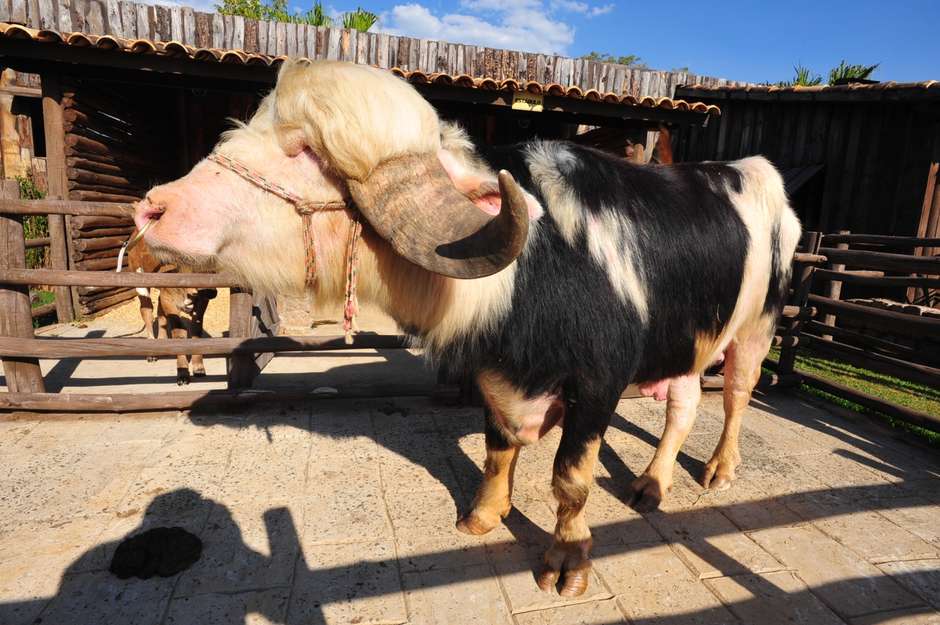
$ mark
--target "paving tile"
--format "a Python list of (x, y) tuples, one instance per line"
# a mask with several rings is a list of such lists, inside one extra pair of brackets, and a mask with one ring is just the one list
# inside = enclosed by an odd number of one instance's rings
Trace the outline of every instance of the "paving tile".
[(512, 621), (508, 607), (504, 600), (498, 583), (489, 565), (481, 565), (404, 574), (403, 578), (409, 613), (408, 622), (412, 625), (435, 625), (448, 623), (472, 625), (510, 625)]
[(126, 494), (118, 499), (119, 503), (114, 507), (114, 511), (118, 516), (125, 517), (145, 511), (149, 514), (171, 516), (176, 513), (184, 517), (198, 507), (204, 506), (207, 499), (220, 499), (219, 483), (225, 470), (225, 465), (213, 464), (209, 465), (197, 465), (172, 471), (159, 467), (153, 467), (142, 470), (127, 489)]
[(626, 545), (661, 541), (661, 536), (645, 517), (634, 511), (623, 501), (600, 486), (596, 484), (590, 493), (585, 509), (585, 513), (595, 545), (616, 544)]
[(830, 452), (802, 457), (800, 464), (804, 471), (830, 488), (839, 488), (865, 486), (878, 486), (890, 484), (891, 480), (886, 478), (883, 473), (871, 470), (858, 462), (856, 457), (847, 456), (842, 449), (837, 449)]
[(175, 578), (162, 578), (119, 580), (107, 571), (78, 574), (64, 579), (58, 592), (41, 614), (42, 623), (53, 624), (64, 623), (132, 623), (136, 625), (157, 625), (161, 620), (171, 595)]
[(219, 488), (220, 496), (228, 503), (252, 501), (260, 496), (272, 503), (287, 505), (305, 491), (309, 446), (283, 442), (279, 444), (261, 445), (252, 445), (242, 448), (236, 446), (233, 450), (230, 462)]
[(408, 619), (394, 549), (390, 542), (376, 542), (371, 544), (304, 545), (302, 559), (298, 562), (287, 620), (289, 625), (307, 625), (311, 623), (342, 624), (350, 623), (367, 624), (390, 624), (403, 623)]
[(323, 493), (304, 497), (301, 503), (303, 514), (302, 530), (305, 542), (312, 544), (355, 542), (367, 542), (382, 538), (391, 539), (393, 534), (387, 515), (385, 501), (381, 492), (377, 487), (368, 486), (360, 490), (353, 488), (345, 493), (337, 492), (327, 488)]
[(535, 575), (541, 570), (544, 553), (550, 544), (547, 540), (541, 547), (534, 547), (517, 543), (506, 543), (494, 546), (489, 549), (490, 557), (509, 602), (511, 610), (515, 614), (568, 605), (579, 604), (608, 599), (613, 597), (596, 573), (592, 571), (587, 591), (581, 597), (567, 598), (559, 596), (556, 591), (544, 592), (537, 587)]
[(883, 612), (854, 618), (849, 620), (849, 625), (940, 625), (940, 613), (925, 607), (911, 608), (888, 612)]
[(744, 534), (739, 532), (735, 525), (714, 508), (701, 508), (672, 513), (652, 513), (647, 518), (673, 546), (674, 550), (700, 578), (705, 578), (746, 573), (760, 573), (779, 570), (785, 567)]
[(940, 525), (937, 521), (938, 509), (936, 504), (932, 505), (924, 503), (919, 499), (905, 499), (897, 501), (893, 507), (884, 508), (879, 512), (893, 522), (924, 540), (935, 547), (940, 548)]
[(805, 584), (790, 570), (756, 575), (746, 575), (709, 579), (705, 583), (743, 623), (759, 623), (763, 625), (843, 625), (843, 621), (815, 596)]
[(722, 606), (720, 602), (690, 571), (668, 545), (637, 546), (627, 551), (613, 551), (605, 554), (600, 548), (595, 558), (595, 570), (617, 596), (618, 604), (633, 622), (678, 625), (694, 624), (702, 625), (738, 623), (736, 619)]
[(381, 465), (382, 481), (385, 489), (390, 492), (407, 493), (439, 489), (443, 487), (453, 490), (460, 490), (456, 475), (445, 457), (416, 452), (406, 456), (393, 452), (385, 452), (380, 455), (379, 461)]
[(192, 597), (175, 598), (171, 601), (168, 613), (163, 623), (169, 625), (273, 625), (285, 622), (289, 595), (289, 590), (285, 588), (271, 590), (246, 592), (242, 593), (220, 593), (204, 594)]
[(890, 575), (903, 586), (937, 609), (940, 609), (940, 559), (924, 559), (911, 561), (900, 561), (880, 564), (879, 568)]
[(836, 507), (830, 507), (812, 523), (827, 534), (873, 563), (937, 557), (938, 549), (912, 533), (900, 527), (878, 512), (872, 511), (853, 511), (853, 504), (843, 504)]
[(236, 592), (257, 589), (289, 586), (294, 572), (294, 568), (300, 548), (300, 538), (294, 516), (289, 508), (271, 508), (248, 506), (227, 507), (220, 505), (214, 507), (203, 530), (198, 534), (204, 543), (200, 560), (182, 574), (174, 596), (182, 597), (205, 593)]
[(569, 606), (565, 606), (528, 612), (515, 615), (515, 619), (519, 625), (616, 625), (621, 623), (625, 625), (627, 621), (617, 606), (616, 600), (610, 599)]
[(798, 574), (813, 590), (820, 597), (843, 617), (853, 617), (877, 611), (884, 611), (918, 604), (919, 600), (874, 566), (814, 527), (803, 526), (771, 529), (750, 533), (752, 538), (780, 561), (796, 570)]

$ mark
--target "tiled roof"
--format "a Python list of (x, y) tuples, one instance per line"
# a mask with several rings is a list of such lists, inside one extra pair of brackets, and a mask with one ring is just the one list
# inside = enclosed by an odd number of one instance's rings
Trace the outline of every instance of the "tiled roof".
[[(173, 58), (185, 58), (200, 62), (209, 62), (248, 66), (277, 68), (289, 55), (274, 55), (251, 53), (236, 49), (201, 48), (174, 41), (163, 42), (137, 38), (133, 39), (106, 35), (97, 35), (79, 32), (63, 32), (36, 29), (0, 21), (0, 38), (28, 40), (43, 44), (102, 49), (126, 54), (157, 55)], [(389, 70), (413, 84), (430, 84), (496, 91), (514, 91), (640, 107), (713, 114), (720, 114), (719, 106), (665, 97), (635, 97), (631, 95), (563, 85), (555, 82), (520, 81), (512, 78), (497, 80), (493, 78), (438, 72), (426, 72), (393, 67)]]
[(708, 86), (704, 85), (678, 86), (676, 93), (685, 97), (713, 99), (736, 99), (851, 100), (879, 100), (940, 99), (940, 81), (931, 80), (919, 82), (903, 83), (891, 81), (872, 83), (858, 83), (842, 85), (798, 86), (783, 87), (762, 85), (736, 86)]

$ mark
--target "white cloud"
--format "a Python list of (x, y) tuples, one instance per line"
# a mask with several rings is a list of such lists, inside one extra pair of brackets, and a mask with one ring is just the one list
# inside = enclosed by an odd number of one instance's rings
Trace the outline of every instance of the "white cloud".
[(389, 33), (428, 39), (537, 52), (565, 54), (574, 41), (575, 29), (563, 18), (556, 18), (555, 12), (577, 13), (589, 17), (610, 12), (614, 5), (594, 7), (577, 0), (493, 0), (460, 0), (460, 11), (437, 16), (424, 5), (416, 3), (397, 5), (383, 15), (378, 30)]

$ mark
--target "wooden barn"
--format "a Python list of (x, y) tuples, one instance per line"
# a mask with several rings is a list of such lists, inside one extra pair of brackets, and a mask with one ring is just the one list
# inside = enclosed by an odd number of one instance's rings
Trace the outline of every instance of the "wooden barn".
[(940, 237), (940, 186), (936, 185), (940, 158), (940, 81), (903, 84), (893, 82), (810, 87), (724, 86), (697, 86), (677, 88), (676, 97), (699, 99), (721, 107), (722, 117), (706, 128), (684, 127), (674, 136), (676, 161), (725, 160), (761, 153), (771, 159), (784, 173), (805, 229), (831, 233), (842, 230), (881, 235)]
[[(152, 185), (180, 176), (210, 151), (231, 118), (248, 119), (263, 94), (273, 85), (279, 65), (291, 56), (346, 60), (386, 68), (414, 84), (445, 117), (459, 120), (479, 142), (512, 142), (532, 137), (573, 138), (634, 158), (649, 158), (648, 141), (658, 127), (704, 126), (720, 112), (717, 106), (672, 99), (677, 84), (694, 81), (717, 85), (725, 81), (681, 73), (658, 72), (584, 60), (422, 40), (342, 29), (267, 22), (198, 12), (186, 7), (153, 6), (113, 0), (39, 3), (6, 0), (0, 4), (0, 50), (4, 72), (0, 87), (5, 178), (28, 175), (53, 198), (92, 202), (132, 203)], [(133, 228), (127, 218), (102, 215), (69, 215), (50, 218), (52, 262), (58, 269), (113, 270), (119, 246)], [(56, 301), (60, 321), (105, 310), (134, 296), (130, 288), (72, 287)]]

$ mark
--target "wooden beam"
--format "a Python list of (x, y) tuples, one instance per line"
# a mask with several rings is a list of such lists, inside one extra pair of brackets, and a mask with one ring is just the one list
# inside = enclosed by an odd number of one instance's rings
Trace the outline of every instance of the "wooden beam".
[[(29, 291), (28, 287), (0, 284), (0, 341), (35, 341), (32, 325)], [(7, 386), (11, 392), (33, 393), (45, 391), (42, 375), (37, 359), (19, 351), (11, 351), (2, 355), (2, 363)], [(0, 215), (0, 268), (25, 268), (25, 241), (22, 217)], [(1, 180), (0, 185), (0, 197), (19, 197), (19, 184), (14, 180)]]
[(882, 272), (868, 272), (882, 275), (870, 275), (861, 272), (847, 271), (837, 271), (825, 269), (817, 269), (813, 278), (821, 280), (826, 280), (877, 287), (908, 287), (931, 288), (940, 288), (940, 277), (936, 278), (912, 276), (884, 276)]
[[(0, 411), (76, 412), (89, 413), (141, 412), (170, 410), (235, 409), (260, 403), (285, 402), (300, 402), (322, 399), (347, 399), (383, 397), (430, 396), (436, 400), (451, 401), (456, 399), (459, 391), (455, 385), (400, 384), (368, 384), (340, 388), (338, 393), (319, 393), (310, 391), (260, 390), (227, 391), (223, 390), (197, 391), (175, 391), (156, 393), (81, 394), (65, 393), (18, 393), (0, 392)], [(311, 374), (312, 380), (317, 375)]]
[(936, 275), (940, 274), (940, 257), (924, 257), (883, 252), (856, 250), (842, 250), (834, 248), (820, 248), (819, 252), (827, 257), (830, 261), (842, 263), (848, 266), (870, 269)]
[(71, 271), (28, 269), (8, 269), (0, 268), (0, 284), (29, 285), (47, 285), (54, 286), (61, 285), (115, 287), (167, 287), (190, 288), (221, 288), (237, 286), (232, 277), (224, 274), (180, 273), (154, 273), (82, 271)]
[(840, 243), (854, 243), (883, 245), (887, 247), (898, 248), (913, 248), (926, 245), (935, 245), (940, 246), (940, 238), (932, 237), (914, 237), (841, 233), (839, 234), (828, 234), (823, 236), (823, 243), (829, 246)]
[[(250, 337), (251, 322), (253, 313), (253, 294), (249, 291), (232, 289), (230, 295), (229, 314), (229, 336), (241, 342)], [(250, 353), (235, 354), (233, 350), (230, 357), (226, 359), (227, 367), (227, 385), (230, 390), (246, 388), (250, 388), (254, 380), (261, 371), (256, 365), (254, 355)]]
[(808, 298), (808, 302), (822, 311), (834, 313), (845, 319), (849, 319), (864, 327), (913, 338), (932, 338), (940, 335), (940, 319), (895, 312), (847, 302), (832, 300), (828, 298), (811, 294)]
[(34, 200), (5, 199), (0, 201), (0, 213), (20, 215), (68, 215), (122, 217), (129, 218), (133, 217), (133, 207), (129, 204), (105, 202), (94, 202), (54, 199)]
[(917, 411), (846, 386), (804, 371), (797, 371), (805, 384), (835, 396), (851, 401), (864, 407), (878, 412), (936, 432), (940, 432), (940, 417)]
[[(57, 74), (42, 75), (42, 100), (44, 133), (46, 145), (47, 197), (51, 199), (66, 200), (68, 196), (68, 183), (65, 158), (65, 140), (61, 89)], [(47, 214), (50, 237), (50, 266), (56, 270), (69, 270), (68, 238), (69, 236), (65, 217), (60, 214)], [(77, 293), (70, 286), (59, 285), (54, 288), (56, 310), (59, 323), (67, 323), (76, 318)]]
[(21, 97), (39, 98), (42, 94), (40, 88), (16, 85), (2, 85), (0, 88), (0, 94), (6, 94)]
[(397, 335), (357, 335), (351, 345), (346, 344), (343, 336), (283, 336), (252, 338), (149, 339), (145, 338), (101, 338), (85, 339), (0, 337), (0, 356), (6, 357), (69, 358), (104, 358), (118, 356), (167, 356), (199, 354), (209, 356), (221, 356), (233, 354), (248, 355), (265, 352), (338, 351), (365, 349), (393, 349), (406, 348), (408, 344), (405, 337)]

